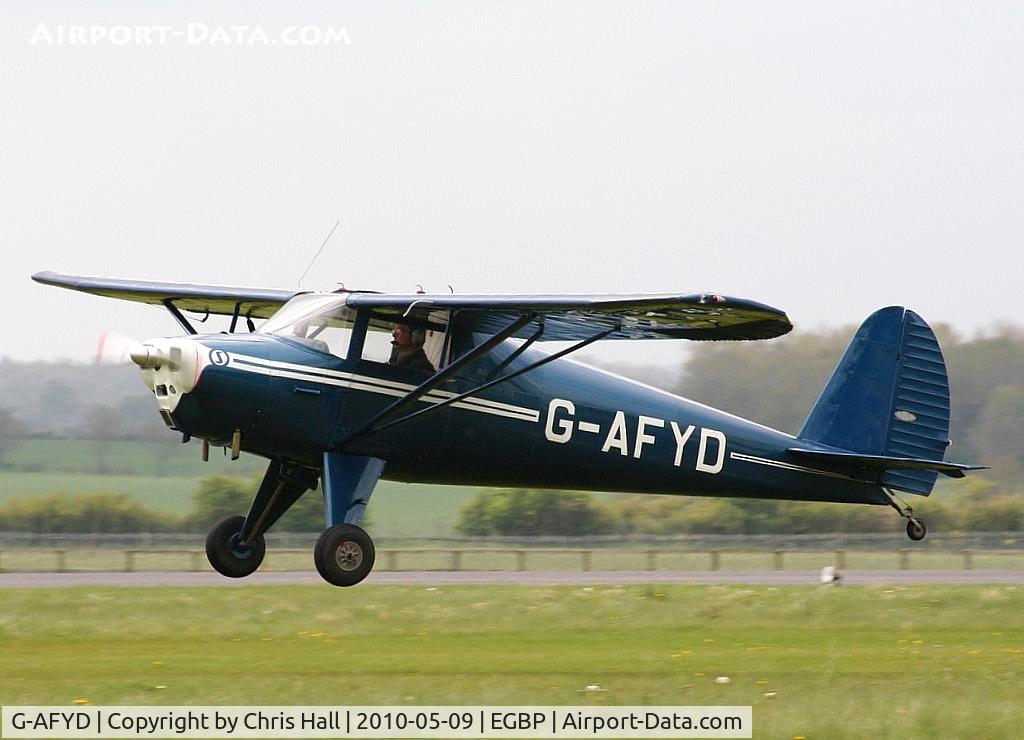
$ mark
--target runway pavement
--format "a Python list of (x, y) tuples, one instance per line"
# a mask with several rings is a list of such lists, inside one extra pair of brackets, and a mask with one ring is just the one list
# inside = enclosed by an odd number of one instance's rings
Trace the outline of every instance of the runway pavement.
[[(360, 587), (379, 585), (443, 586), (456, 585), (613, 585), (647, 583), (686, 584), (815, 585), (820, 584), (819, 571), (799, 570), (760, 570), (756, 571), (468, 571), (427, 571), (373, 572)], [(229, 579), (212, 572), (138, 572), (0, 573), (0, 588), (43, 588), (89, 586), (121, 586), (125, 587), (178, 586), (313, 585), (329, 588), (315, 572), (270, 572), (257, 573), (245, 579)], [(842, 572), (842, 583), (852, 585), (881, 584), (1024, 584), (1024, 570), (852, 570)]]

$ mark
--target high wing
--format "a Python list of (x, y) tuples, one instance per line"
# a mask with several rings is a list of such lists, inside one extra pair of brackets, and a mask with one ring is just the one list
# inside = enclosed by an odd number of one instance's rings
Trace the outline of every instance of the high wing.
[[(607, 339), (755, 340), (777, 337), (790, 331), (793, 327), (783, 311), (752, 301), (709, 294), (673, 295), (513, 295), (387, 294), (353, 291), (346, 300), (349, 307), (371, 309), (380, 318), (396, 318), (403, 315), (440, 310), (452, 311), (462, 325), (480, 333), (495, 334), (526, 314), (537, 318), (512, 335), (527, 339), (537, 334), (537, 325), (543, 325), (543, 333), (535, 337), (538, 341), (579, 341), (608, 330)], [(36, 282), (104, 296), (195, 312), (267, 319), (299, 291), (76, 276), (43, 271), (32, 276)]]
[(545, 330), (537, 339), (541, 341), (572, 341), (585, 339), (599, 331), (610, 331), (607, 339), (653, 339), (740, 340), (768, 339), (786, 334), (793, 328), (784, 312), (753, 301), (707, 294), (679, 295), (404, 295), (362, 293), (349, 296), (348, 306), (373, 309), (377, 313), (402, 314), (422, 311), (451, 310), (474, 331), (494, 334), (524, 314), (534, 314), (538, 319), (514, 335), (523, 338), (534, 336), (539, 321)]
[(40, 272), (33, 275), (32, 279), (40, 283), (108, 297), (163, 306), (169, 301), (179, 310), (201, 313), (232, 315), (237, 311), (239, 316), (253, 318), (269, 318), (285, 303), (295, 295), (297, 291), (179, 283), (66, 275), (50, 272)]

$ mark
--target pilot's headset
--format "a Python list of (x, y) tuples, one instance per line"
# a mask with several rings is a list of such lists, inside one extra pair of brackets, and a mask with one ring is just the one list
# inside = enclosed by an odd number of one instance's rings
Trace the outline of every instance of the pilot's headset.
[(414, 347), (420, 347), (424, 345), (426, 333), (425, 329), (418, 327), (413, 327), (411, 330), (411, 342)]

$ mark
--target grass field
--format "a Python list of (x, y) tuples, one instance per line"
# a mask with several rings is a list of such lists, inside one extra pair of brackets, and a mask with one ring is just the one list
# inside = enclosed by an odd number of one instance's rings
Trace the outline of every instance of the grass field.
[(1019, 738), (1024, 724), (1024, 590), (1009, 586), (828, 587), (652, 586), (619, 587), (359, 587), (348, 591), (323, 587), (11, 590), (3, 592), (0, 613), (0, 699), (5, 704), (68, 704), (81, 699), (96, 704), (584, 704), (753, 705), (755, 737), (960, 737)]
[[(209, 463), (200, 462), (198, 444), (176, 445), (172, 434), (163, 443), (117, 442), (112, 444), (107, 455), (107, 466), (112, 474), (97, 474), (97, 443), (89, 440), (25, 440), (18, 443), (6, 459), (12, 469), (0, 471), (0, 503), (61, 492), (78, 494), (102, 491), (122, 493), (147, 506), (180, 516), (192, 509), (192, 495), (201, 477), (218, 473), (253, 477), (253, 490), (256, 485), (255, 476), (265, 468), (265, 460), (245, 454), (234, 464), (212, 449)], [(450, 535), (460, 507), (475, 495), (477, 489), (457, 486), (415, 485), (382, 481), (374, 492), (369, 516), (378, 532), (402, 536), (439, 536)]]
[(181, 515), (191, 509), (191, 495), (197, 484), (197, 479), (186, 477), (163, 477), (100, 475), (46, 472), (40, 473), (2, 471), (0, 475), (0, 504), (8, 501), (60, 493), (74, 495), (98, 492), (112, 492), (123, 493), (133, 500), (156, 509)]
[(13, 469), (22, 471), (96, 474), (102, 471), (106, 474), (157, 477), (172, 475), (194, 478), (220, 471), (234, 472), (238, 474), (254, 474), (265, 466), (257, 457), (246, 455), (233, 463), (223, 457), (219, 448), (211, 450), (210, 461), (204, 464), (200, 458), (200, 448), (198, 440), (186, 445), (181, 445), (176, 434), (168, 432), (165, 439), (153, 442), (118, 441), (103, 443), (91, 440), (71, 439), (31, 439), (19, 441), (6, 457), (6, 461)]
[[(192, 509), (192, 494), (198, 485), (199, 478), (177, 477), (121, 476), (42, 472), (38, 473), (2, 471), (0, 475), (0, 503), (61, 492), (77, 494), (105, 491), (122, 493), (144, 505), (181, 516)], [(460, 507), (476, 494), (476, 489), (467, 487), (409, 484), (381, 480), (373, 495), (369, 516), (377, 532), (402, 536), (439, 536), (450, 535)], [(214, 467), (207, 474), (218, 472)], [(253, 490), (257, 486), (253, 478)]]

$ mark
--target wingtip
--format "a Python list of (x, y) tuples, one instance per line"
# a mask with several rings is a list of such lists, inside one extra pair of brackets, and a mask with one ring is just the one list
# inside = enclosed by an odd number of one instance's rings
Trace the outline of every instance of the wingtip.
[(46, 285), (62, 285), (62, 279), (66, 276), (50, 271), (40, 271), (31, 275), (32, 280), (38, 283)]

